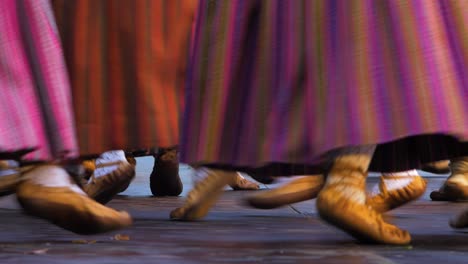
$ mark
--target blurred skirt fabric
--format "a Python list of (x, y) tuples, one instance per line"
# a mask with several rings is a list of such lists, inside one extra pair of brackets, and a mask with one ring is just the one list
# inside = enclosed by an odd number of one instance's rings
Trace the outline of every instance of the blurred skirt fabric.
[(24, 149), (36, 148), (23, 159), (36, 160), (49, 160), (72, 157), (76, 157), (78, 153), (73, 116), (70, 87), (58, 33), (50, 3), (48, 0), (1, 0), (0, 5), (0, 147), (0, 153), (6, 154)]
[[(394, 142), (400, 140), (397, 145), (383, 145), (375, 160), (383, 167), (390, 165), (389, 157), (403, 161), (400, 168), (413, 166), (419, 162), (462, 153), (467, 146), (459, 144), (468, 138), (468, 12), (468, 1), (429, 1), (317, 0), (221, 1), (201, 0), (194, 40), (194, 51), (188, 77), (187, 97), (181, 145), (181, 161), (189, 163), (220, 164), (257, 167), (270, 162), (283, 162), (289, 164), (309, 164), (322, 154), (343, 146)], [(429, 153), (417, 151), (400, 156), (399, 151), (405, 152), (411, 144), (421, 144), (436, 151)], [(416, 135), (423, 135), (422, 141), (414, 141)], [(426, 155), (410, 161), (421, 153)]]
[(71, 81), (76, 118), (77, 131), (81, 153), (86, 154), (98, 154), (104, 151), (115, 149), (129, 150), (156, 147), (170, 147), (179, 144), (179, 124), (184, 98), (184, 85), (192, 25), (196, 2), (192, 0), (142, 0), (134, 1), (112, 0), (52, 0), (62, 40)]

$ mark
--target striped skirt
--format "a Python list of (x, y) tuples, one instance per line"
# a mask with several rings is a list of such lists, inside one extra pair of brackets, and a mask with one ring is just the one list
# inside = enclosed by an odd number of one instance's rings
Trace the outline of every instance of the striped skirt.
[(62, 40), (71, 82), (80, 150), (84, 154), (98, 154), (104, 151), (115, 149), (129, 150), (156, 147), (169, 147), (179, 144), (179, 127), (180, 115), (184, 100), (184, 87), (194, 13), (197, 1), (191, 0), (52, 0)]
[(1, 157), (5, 159), (12, 158), (11, 154), (22, 149), (36, 148), (23, 159), (36, 160), (49, 160), (78, 156), (78, 151), (75, 136), (70, 89), (58, 33), (49, 1), (45, 0), (1, 0), (0, 5), (0, 131), (0, 149)]
[[(452, 149), (442, 149), (425, 160), (437, 159), (437, 153), (452, 153), (453, 149), (462, 149), (460, 142), (468, 139), (468, 15), (468, 1), (441, 0), (437, 1), (415, 0), (405, 1), (341, 0), (317, 0), (219, 1), (201, 0), (199, 7), (193, 54), (188, 77), (186, 109), (181, 142), (181, 160), (188, 163), (219, 164), (256, 167), (273, 162), (292, 164), (311, 164), (323, 153), (345, 146), (394, 142), (402, 139), (397, 148), (385, 144), (378, 154), (385, 159), (382, 153), (405, 151), (416, 135), (442, 135), (440, 140), (429, 137), (432, 146), (440, 146), (441, 142), (456, 140)], [(411, 166), (415, 163), (406, 162), (402, 167)], [(411, 160), (412, 154), (404, 157)]]

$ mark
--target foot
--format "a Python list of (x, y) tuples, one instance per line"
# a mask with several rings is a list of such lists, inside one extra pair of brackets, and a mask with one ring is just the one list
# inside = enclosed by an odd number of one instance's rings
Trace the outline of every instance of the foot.
[(265, 184), (270, 184), (274, 182), (276, 178), (269, 175), (267, 170), (254, 170), (248, 172), (248, 175), (258, 182)]
[(110, 151), (104, 153), (97, 159), (93, 161), (85, 161), (84, 164), (86, 171), (93, 169), (91, 176), (87, 182), (83, 184), (83, 189), (89, 197), (100, 203), (105, 204), (113, 198), (119, 193), (125, 191), (135, 176), (135, 163), (128, 162), (123, 151)]
[(468, 200), (468, 157), (461, 157), (451, 161), (450, 166), (452, 174), (449, 176), (442, 186), (438, 191), (433, 191), (430, 196), (432, 200), (441, 201), (455, 201)]
[(5, 160), (0, 160), (0, 196), (10, 195), (11, 194), (15, 193), (17, 187), (21, 180), (21, 176), (20, 169), (17, 163), (13, 161)]
[(467, 183), (460, 181), (454, 181), (450, 179), (448, 179), (442, 186), (440, 189), (435, 191), (431, 192), (430, 197), (433, 201), (459, 201), (468, 200), (468, 183)]
[(382, 215), (369, 206), (365, 202), (365, 182), (359, 182), (366, 178), (362, 172), (346, 170), (332, 170), (327, 177), (333, 177), (336, 179), (332, 182), (327, 178), (327, 183), (318, 195), (316, 204), (318, 212), (321, 218), (327, 222), (343, 230), (363, 242), (381, 243), (385, 244), (404, 245), (410, 243), (411, 238), (408, 232), (388, 223), (383, 220)]
[(421, 170), (436, 174), (445, 174), (450, 173), (450, 169), (449, 165), (450, 161), (449, 160), (445, 160), (443, 161), (433, 162), (427, 163), (422, 166)]
[(120, 229), (131, 225), (132, 220), (129, 214), (125, 212), (119, 212), (98, 203), (91, 199), (75, 184), (71, 178), (63, 168), (51, 165), (39, 166), (24, 174), (24, 179), (17, 188), (17, 198), (22, 207), (27, 213), (47, 220), (60, 227), (78, 234), (95, 234)]
[(135, 176), (135, 166), (128, 163), (121, 162), (116, 169), (111, 172), (99, 177), (92, 175), (88, 182), (83, 185), (83, 189), (88, 196), (101, 204), (105, 204), (114, 198), (117, 194), (126, 190)]
[[(367, 205), (371, 206), (376, 211), (380, 213), (386, 212), (401, 206), (417, 199), (423, 195), (426, 189), (427, 182), (421, 176), (418, 175), (414, 176), (410, 176), (406, 177), (402, 176), (382, 176), (378, 188), (378, 192), (369, 196), (366, 201)], [(393, 184), (403, 184), (395, 188), (391, 188), (386, 185)]]
[(154, 165), (153, 170), (150, 176), (150, 187), (151, 191), (154, 196), (179, 196), (183, 189), (183, 186), (179, 176), (179, 168), (178, 153), (176, 147), (171, 149), (160, 149), (155, 156), (155, 161)]
[(206, 169), (207, 168), (199, 168), (196, 173), (209, 174), (205, 176), (201, 176), (202, 180), (198, 182), (195, 186), (189, 193), (183, 206), (173, 210), (170, 214), (170, 218), (174, 220), (191, 221), (200, 219), (204, 217), (218, 199), (226, 185), (234, 184), (237, 176), (236, 172)]
[(314, 199), (322, 188), (324, 183), (323, 175), (310, 175), (306, 176), (300, 176), (280, 187), (273, 189), (259, 192), (247, 198), (246, 201), (250, 206), (260, 209), (271, 209), (287, 205), (312, 199)]
[(250, 181), (245, 178), (239, 173), (237, 172), (236, 182), (229, 186), (234, 190), (257, 190), (261, 187), (258, 184), (252, 181)]

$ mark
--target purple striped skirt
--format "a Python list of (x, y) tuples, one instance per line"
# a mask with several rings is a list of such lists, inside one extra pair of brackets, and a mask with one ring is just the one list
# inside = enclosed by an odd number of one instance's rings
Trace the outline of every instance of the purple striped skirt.
[[(273, 162), (291, 164), (312, 164), (324, 153), (344, 146), (387, 143), (376, 152), (381, 167), (390, 166), (410, 167), (423, 161), (462, 154), (466, 146), (459, 143), (468, 139), (468, 26), (468, 1), (437, 1), (415, 0), (407, 1), (339, 0), (326, 0), (212, 1), (204, 0), (200, 2), (188, 82), (186, 109), (182, 131), (181, 161), (194, 164), (222, 164), (241, 167), (260, 167)], [(401, 156), (395, 153), (407, 151), (411, 144), (419, 145), (417, 135), (438, 135), (429, 137), (430, 147), (440, 147), (431, 156), (420, 150)], [(388, 157), (404, 157), (398, 163), (381, 161)], [(453, 140), (455, 144), (444, 147), (441, 143)]]

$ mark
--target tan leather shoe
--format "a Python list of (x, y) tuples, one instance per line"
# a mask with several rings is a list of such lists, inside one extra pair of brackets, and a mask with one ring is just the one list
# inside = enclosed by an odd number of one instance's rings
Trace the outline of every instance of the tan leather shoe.
[(15, 174), (9, 175), (8, 176), (4, 176), (0, 177), (0, 196), (4, 196), (12, 194), (15, 192), (17, 186), (19, 185), (20, 181), (21, 178), (19, 173)]
[(366, 203), (378, 212), (383, 213), (401, 206), (417, 199), (423, 195), (426, 189), (427, 183), (425, 179), (418, 175), (419, 176), (409, 177), (413, 179), (409, 184), (402, 188), (389, 191), (388, 192), (387, 187), (385, 184), (385, 179), (402, 179), (402, 176), (397, 177), (393, 176), (381, 176), (379, 186), (380, 194), (367, 198)]
[(233, 184), (236, 180), (237, 175), (236, 172), (216, 170), (202, 168), (197, 172), (205, 172), (209, 174), (195, 185), (195, 186), (189, 193), (183, 206), (174, 210), (170, 213), (170, 217), (172, 220), (191, 221), (200, 219), (204, 217), (218, 199), (222, 192), (225, 186)]
[(457, 183), (446, 181), (440, 189), (436, 191), (431, 192), (430, 196), (432, 200), (437, 201), (463, 201), (468, 200), (468, 186)]
[(442, 161), (432, 162), (424, 164), (421, 168), (421, 170), (429, 172), (436, 174), (446, 174), (451, 172), (449, 165), (450, 161), (448, 160), (444, 160)]
[(411, 238), (408, 232), (388, 223), (383, 220), (382, 215), (366, 204), (361, 204), (354, 201), (343, 193), (349, 191), (360, 192), (361, 188), (364, 193), (364, 188), (360, 182), (362, 180), (354, 178), (361, 178), (366, 179), (364, 175), (357, 177), (352, 175), (362, 173), (358, 171), (333, 171), (333, 173), (346, 175), (350, 177), (342, 177), (342, 181), (337, 181), (337, 183), (328, 184), (322, 189), (317, 198), (316, 206), (320, 217), (329, 223), (343, 230), (361, 241), (366, 242), (389, 244), (400, 245), (404, 245), (410, 243)]
[(455, 201), (468, 200), (468, 157), (461, 157), (451, 160), (450, 166), (452, 173), (447, 179), (442, 186), (438, 191), (433, 191), (430, 196), (432, 200), (441, 201)]
[(245, 199), (246, 203), (255, 208), (262, 209), (271, 209), (287, 205), (312, 199), (314, 199), (322, 188), (324, 184), (324, 180), (323, 175), (310, 175), (300, 177), (289, 182), (284, 185), (274, 189), (263, 191), (261, 191), (250, 196)]
[(11, 172), (11, 174), (0, 176), (0, 196), (3, 196), (12, 194), (16, 191), (16, 187), (17, 187), (21, 180), (21, 168), (15, 166), (11, 166), (11, 164), (6, 160), (0, 160), (0, 171), (4, 171), (3, 172), (7, 171)]
[(110, 164), (104, 164), (100, 166), (118, 165), (117, 169), (116, 169), (109, 173), (96, 178), (92, 175), (90, 179), (87, 183), (83, 185), (83, 189), (89, 197), (95, 200), (100, 203), (105, 204), (111, 200), (114, 196), (123, 191), (127, 189), (129, 185), (135, 176), (135, 165), (125, 162), (118, 162)]
[(47, 170), (52, 168), (56, 169), (56, 166), (48, 165), (36, 167), (25, 175), (25, 180), (18, 185), (16, 192), (18, 201), (27, 213), (47, 220), (58, 226), (70, 231), (80, 234), (95, 234), (114, 230), (126, 227), (132, 224), (132, 220), (129, 214), (125, 212), (119, 212), (104, 206), (87, 197), (86, 195), (75, 191), (68, 187), (50, 187), (39, 184), (32, 180), (36, 173), (47, 173)]
[(234, 190), (257, 190), (260, 188), (259, 184), (256, 183), (252, 181), (248, 180), (242, 176), (238, 173), (236, 173), (237, 177), (236, 176), (236, 181), (235, 183), (230, 185), (230, 187)]

